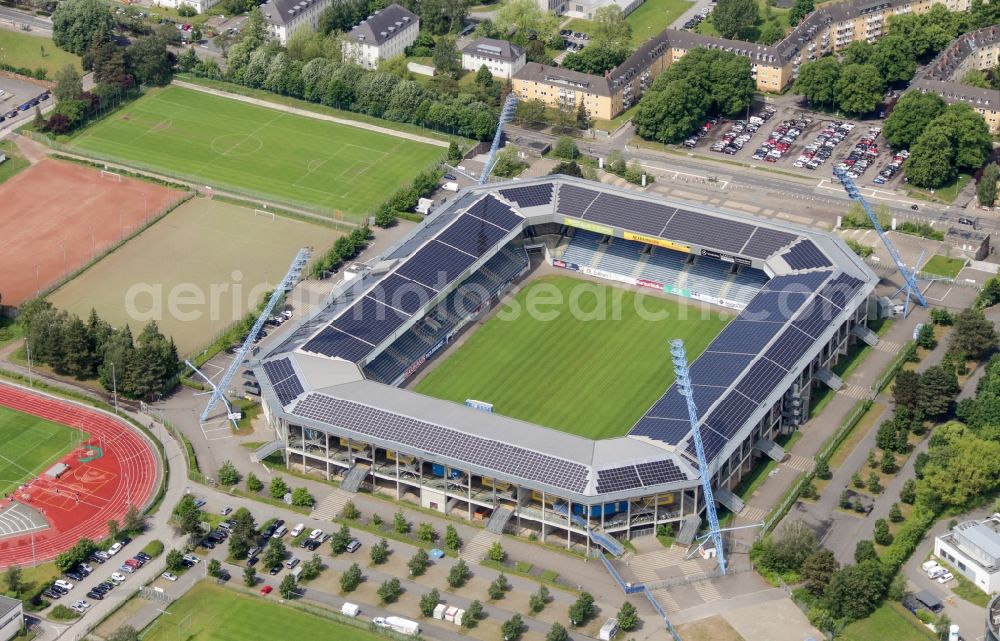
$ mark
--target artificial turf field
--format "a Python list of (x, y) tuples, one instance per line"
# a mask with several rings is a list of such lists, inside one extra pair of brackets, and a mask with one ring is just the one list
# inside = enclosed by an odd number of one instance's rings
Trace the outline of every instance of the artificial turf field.
[(7, 495), (20, 484), (33, 478), (44, 471), (77, 443), (86, 438), (80, 431), (4, 407), (0, 406), (0, 441), (3, 445), (0, 449), (0, 495)]
[[(535, 280), (516, 293), (513, 303), (506, 303), (456, 351), (418, 382), (416, 392), (458, 402), (473, 399), (491, 403), (497, 413), (595, 439), (624, 435), (674, 380), (667, 341), (682, 338), (690, 361), (695, 359), (731, 319), (712, 312), (703, 316), (701, 309), (693, 306), (683, 311), (683, 302), (638, 291), (559, 276)], [(535, 307), (555, 317), (545, 321), (525, 312), (527, 301), (551, 297), (563, 302)], [(598, 320), (594, 310), (606, 309), (607, 320)], [(650, 320), (647, 315), (663, 316), (665, 320)], [(521, 313), (507, 313), (518, 308)]]
[(189, 641), (232, 641), (300, 639), (314, 641), (324, 640), (349, 641), (384, 641), (384, 637), (338, 623), (333, 620), (276, 603), (280, 597), (277, 590), (267, 597), (241, 593), (203, 581), (195, 586), (167, 608), (168, 615), (161, 615), (143, 635), (143, 641), (175, 641), (179, 638)]
[(89, 128), (72, 140), (69, 146), (148, 169), (194, 179), (214, 187), (228, 187), (293, 203), (302, 203), (356, 218), (373, 212), (386, 198), (443, 157), (446, 149), (386, 134), (296, 115), (178, 87), (150, 90), (146, 95)]

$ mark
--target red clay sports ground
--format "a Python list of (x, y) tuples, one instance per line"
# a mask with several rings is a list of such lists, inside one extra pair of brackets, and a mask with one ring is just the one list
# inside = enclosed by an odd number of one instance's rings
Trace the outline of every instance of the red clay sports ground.
[(88, 433), (90, 438), (60, 460), (70, 468), (56, 480), (40, 476), (9, 497), (0, 498), (0, 515), (16, 513), (22, 504), (41, 514), (50, 527), (0, 539), (0, 569), (15, 564), (23, 566), (36, 561), (50, 560), (83, 538), (98, 540), (106, 536), (109, 519), (121, 520), (131, 504), (143, 510), (155, 492), (159, 476), (159, 456), (149, 441), (122, 421), (98, 411), (0, 383), (0, 405), (43, 418)]

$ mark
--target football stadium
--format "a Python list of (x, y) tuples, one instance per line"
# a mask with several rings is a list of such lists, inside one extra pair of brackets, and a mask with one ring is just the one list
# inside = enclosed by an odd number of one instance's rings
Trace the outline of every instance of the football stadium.
[[(485, 522), (487, 530), (535, 536), (549, 542), (621, 553), (621, 541), (667, 523), (686, 544), (698, 534), (705, 505), (685, 397), (676, 389), (667, 340), (682, 337), (686, 345), (701, 434), (716, 502), (738, 513), (743, 504), (731, 490), (760, 458), (785, 456), (776, 439), (795, 430), (807, 417), (811, 390), (838, 381), (830, 369), (854, 341), (878, 342), (866, 323), (877, 278), (843, 242), (821, 231), (655, 197), (561, 175), (464, 189), (383, 255), (351, 269), (324, 308), (251, 364), (275, 438), (256, 452), (259, 459), (281, 452), (289, 466), (341, 482), (343, 490), (370, 489), (429, 509)], [(584, 291), (571, 322), (555, 318), (573, 305), (554, 303), (570, 278)], [(597, 299), (619, 301), (617, 316), (594, 314)], [(550, 303), (542, 312), (528, 308), (541, 297)]]

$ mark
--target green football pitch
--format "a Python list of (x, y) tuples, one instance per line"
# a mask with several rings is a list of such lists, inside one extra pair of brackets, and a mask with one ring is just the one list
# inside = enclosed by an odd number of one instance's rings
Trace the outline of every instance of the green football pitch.
[(182, 88), (172, 87), (154, 90), (86, 130), (71, 141), (70, 146), (110, 160), (197, 181), (211, 186), (313, 207), (355, 218), (372, 213), (394, 191), (410, 183), (417, 173), (432, 166), (446, 154), (443, 148), (386, 134), (296, 115)]
[(143, 635), (144, 641), (240, 641), (264, 639), (276, 640), (293, 639), (352, 641), (385, 641), (384, 637), (338, 623), (331, 619), (276, 603), (280, 597), (277, 590), (267, 597), (241, 593), (203, 581), (196, 585), (166, 609), (167, 614), (159, 617)]
[(0, 495), (7, 495), (20, 484), (42, 473), (62, 455), (87, 437), (80, 431), (4, 407), (0, 407), (0, 443), (4, 444), (0, 450)]
[(491, 403), (497, 413), (595, 439), (624, 435), (674, 380), (667, 341), (677, 338), (684, 339), (689, 360), (693, 361), (730, 320), (717, 312), (705, 313), (697, 306), (685, 307), (682, 302), (633, 290), (558, 276), (535, 280), (516, 294), (512, 303), (506, 303), (453, 354), (441, 363), (415, 386), (417, 392), (457, 402), (473, 399)]

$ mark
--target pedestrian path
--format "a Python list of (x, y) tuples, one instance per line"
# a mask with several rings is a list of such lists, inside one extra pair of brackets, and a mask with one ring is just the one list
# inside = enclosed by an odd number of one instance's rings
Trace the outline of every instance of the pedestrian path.
[(875, 345), (875, 349), (884, 352), (892, 354), (897, 354), (903, 349), (903, 345), (897, 342), (891, 341), (880, 340), (878, 344)]
[(334, 489), (329, 495), (316, 504), (310, 516), (316, 520), (331, 521), (339, 515), (345, 506), (351, 499), (351, 495), (339, 489)]
[(762, 522), (768, 514), (767, 510), (757, 507), (748, 505), (740, 512), (739, 516), (749, 522)]
[(848, 397), (860, 400), (862, 400), (870, 398), (872, 394), (872, 390), (867, 387), (854, 384), (848, 383), (837, 393)]
[(494, 543), (500, 540), (500, 536), (486, 530), (479, 530), (472, 539), (463, 545), (462, 550), (459, 556), (468, 563), (477, 564), (481, 561), (486, 558), (487, 552)]
[(810, 457), (794, 454), (790, 454), (783, 464), (785, 466), (800, 472), (810, 472), (813, 468), (815, 464), (814, 460)]

